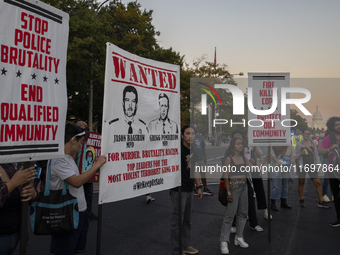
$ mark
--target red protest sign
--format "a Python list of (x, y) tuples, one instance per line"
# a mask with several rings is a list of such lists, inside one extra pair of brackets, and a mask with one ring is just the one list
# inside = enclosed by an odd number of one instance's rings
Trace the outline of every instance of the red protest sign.
[[(86, 131), (85, 139), (84, 140), (79, 157), (77, 157), (77, 163), (79, 170), (80, 174), (85, 172), (91, 168), (96, 162), (97, 158), (101, 155), (101, 134), (96, 133), (92, 132)], [(96, 173), (95, 175), (91, 177), (90, 182), (98, 182), (99, 180), (99, 173)]]

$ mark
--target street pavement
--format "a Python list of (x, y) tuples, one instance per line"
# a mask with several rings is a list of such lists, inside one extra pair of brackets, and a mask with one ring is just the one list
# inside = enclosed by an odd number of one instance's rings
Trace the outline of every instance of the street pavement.
[[(268, 222), (263, 216), (263, 211), (257, 211), (259, 224), (264, 228), (264, 232), (256, 232), (250, 229), (247, 221), (244, 233), (244, 237), (249, 246), (246, 250), (233, 244), (234, 235), (232, 233), (229, 246), (230, 254), (260, 254), (294, 255), (315, 254), (339, 254), (340, 227), (332, 228), (328, 224), (336, 219), (336, 216), (333, 203), (331, 209), (317, 208), (317, 198), (314, 185), (310, 179), (306, 179), (305, 190), (305, 197), (306, 207), (301, 209), (298, 205), (297, 180), (289, 186), (289, 202), (294, 209), (282, 209), (278, 212), (272, 212), (273, 218), (271, 222), (271, 243), (268, 242)], [(108, 255), (114, 254), (125, 255), (156, 255), (171, 254), (171, 247), (169, 235), (170, 201), (169, 190), (151, 194), (157, 200), (147, 205), (144, 196), (118, 202), (103, 205), (103, 215), (101, 250), (101, 254)], [(195, 196), (192, 224), (192, 245), (200, 250), (199, 254), (205, 254), (209, 255), (220, 254), (219, 241), (220, 230), (225, 208), (219, 203), (217, 198), (218, 184), (211, 184), (207, 186), (216, 194), (212, 196), (205, 196), (199, 201)], [(49, 236), (37, 236), (30, 234), (31, 243), (27, 248), (27, 255), (48, 254), (50, 242)], [(85, 254), (96, 255), (97, 221), (90, 221), (87, 245)], [(98, 193), (94, 193), (94, 211), (97, 215), (98, 206), (96, 204), (98, 200)], [(267, 188), (266, 180), (263, 185)], [(19, 254), (17, 248), (15, 255)]]
[[(244, 231), (245, 241), (249, 244), (249, 248), (244, 249), (233, 244), (234, 234), (231, 235), (229, 247), (230, 254), (241, 255), (245, 254), (260, 255), (273, 254), (277, 255), (332, 254), (340, 254), (338, 245), (340, 238), (340, 227), (336, 228), (329, 227), (329, 223), (336, 220), (334, 205), (331, 203), (332, 208), (328, 209), (318, 208), (315, 188), (311, 180), (307, 178), (305, 186), (305, 208), (299, 207), (299, 200), (297, 192), (297, 178), (289, 187), (289, 196), (288, 201), (294, 209), (282, 209), (278, 212), (272, 212), (273, 218), (271, 222), (271, 243), (268, 237), (268, 222), (263, 216), (263, 211), (257, 210), (259, 224), (265, 229), (262, 233), (251, 230), (248, 221)], [(171, 254), (171, 247), (169, 234), (170, 204), (169, 190), (151, 194), (157, 200), (146, 205), (145, 196), (138, 197), (114, 203), (102, 205), (102, 226), (101, 255), (117, 254), (124, 255), (162, 255)], [(209, 255), (220, 254), (219, 241), (220, 230), (225, 209), (218, 201), (217, 195), (218, 189), (218, 180), (211, 179), (208, 188), (214, 192), (214, 196), (205, 196), (200, 200), (194, 197), (194, 209), (192, 221), (192, 246), (200, 250), (199, 254)], [(31, 244), (27, 248), (26, 255), (48, 254), (50, 242), (50, 236), (36, 236), (30, 233)], [(95, 255), (97, 239), (97, 221), (90, 221), (87, 245), (84, 255)], [(208, 165), (220, 164), (227, 144), (219, 146), (207, 146)], [(98, 192), (94, 192), (93, 213), (98, 214)], [(265, 179), (264, 186), (267, 194), (267, 183)], [(15, 255), (19, 255), (19, 249), (17, 248)]]

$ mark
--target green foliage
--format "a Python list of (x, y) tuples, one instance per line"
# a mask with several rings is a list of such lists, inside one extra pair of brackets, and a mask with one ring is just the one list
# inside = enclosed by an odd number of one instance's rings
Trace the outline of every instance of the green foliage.
[(125, 5), (116, 0), (111, 1), (106, 5), (102, 6), (94, 0), (42, 0), (45, 2), (70, 14), (69, 27), (69, 38), (67, 56), (67, 79), (68, 103), (68, 116), (73, 115), (82, 120), (88, 121), (88, 117), (90, 84), (93, 83), (93, 122), (98, 124), (97, 130), (101, 131), (104, 84), (106, 43), (110, 42), (127, 51), (140, 56), (174, 64), (183, 65), (183, 56), (176, 52), (172, 48), (166, 49), (160, 47), (157, 43), (156, 37), (160, 35), (160, 32), (156, 31), (152, 23), (152, 10), (148, 11), (142, 9), (141, 5), (137, 1), (131, 2)]
[[(237, 85), (232, 76), (228, 70), (228, 66), (225, 64), (215, 64), (212, 62), (205, 61), (205, 55), (196, 59), (190, 67), (183, 68), (181, 75), (183, 78), (183, 82), (181, 79), (181, 98), (182, 120), (182, 125), (190, 122), (196, 124), (202, 134), (208, 134), (208, 115), (201, 115), (200, 102), (201, 104), (201, 94), (205, 94), (205, 92), (197, 88), (201, 87), (198, 82), (204, 83), (214, 87), (214, 84), (230, 84)], [(231, 93), (223, 89), (216, 89), (222, 101), (222, 106), (219, 101), (215, 96), (216, 104), (210, 96), (207, 97), (207, 104), (212, 107), (212, 113), (218, 113), (218, 117), (215, 118), (237, 121), (241, 122), (242, 118), (246, 118), (246, 116), (238, 116), (236, 117), (232, 115), (232, 104), (233, 102)], [(234, 125), (231, 129), (229, 122), (228, 124), (219, 126), (216, 130), (218, 132), (224, 133), (229, 133), (238, 127)], [(187, 81), (191, 78), (190, 82)], [(191, 81), (191, 87), (189, 86)], [(213, 132), (214, 128), (212, 128)]]
[[(291, 129), (297, 129), (301, 130), (305, 128), (308, 128), (307, 122), (305, 118), (303, 118), (299, 115), (297, 113), (295, 110), (291, 110), (290, 113), (290, 118), (295, 120), (297, 122), (297, 126)], [(290, 125), (292, 126), (296, 124), (295, 122), (291, 121)]]

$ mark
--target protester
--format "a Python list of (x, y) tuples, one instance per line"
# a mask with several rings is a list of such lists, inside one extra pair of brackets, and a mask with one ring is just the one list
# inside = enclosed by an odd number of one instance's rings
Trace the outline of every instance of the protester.
[[(198, 199), (202, 199), (202, 186), (200, 186), (200, 180), (198, 176), (192, 179), (190, 175), (190, 169), (195, 167), (196, 157), (192, 144), (194, 141), (196, 133), (195, 129), (189, 125), (185, 125), (181, 131), (182, 142), (181, 143), (181, 210), (181, 216), (182, 242), (184, 249), (182, 254), (197, 254), (199, 251), (191, 246), (191, 225), (193, 202), (193, 197), (194, 185), (196, 182), (196, 188), (198, 192)], [(170, 227), (170, 234), (172, 246), (172, 255), (179, 255), (178, 230), (178, 203), (179, 195), (178, 188), (174, 188), (170, 190), (171, 204), (172, 212), (171, 210)]]
[(303, 138), (301, 134), (300, 135), (300, 131), (301, 130), (297, 129), (295, 130), (295, 134), (291, 137), (293, 149), (294, 148), (295, 150), (297, 143), (301, 142)]
[[(319, 200), (318, 207), (323, 208), (330, 208), (330, 205), (323, 201), (321, 185), (320, 179), (318, 177), (318, 166), (315, 164), (320, 164), (319, 154), (314, 141), (310, 137), (310, 130), (306, 128), (302, 130), (302, 134), (303, 138), (301, 142), (297, 143), (295, 150), (295, 154), (297, 157), (297, 169), (299, 181), (298, 184), (298, 191), (300, 199), (300, 206), (305, 208), (304, 197), (304, 187), (306, 174), (308, 173), (314, 184), (316, 188), (317, 195)], [(315, 167), (315, 171), (311, 171), (309, 170)]]
[[(98, 220), (98, 216), (93, 213), (92, 211), (93, 191), (93, 183), (89, 181), (83, 185), (84, 189), (85, 196), (87, 207), (87, 215), (90, 220)], [(84, 121), (78, 121), (76, 124), (76, 126), (80, 127), (83, 131), (89, 131), (89, 129), (87, 123)], [(79, 169), (80, 156), (81, 154), (81, 147), (80, 150), (77, 152), (76, 163)]]
[[(229, 170), (231, 167), (236, 168), (232, 171), (228, 171), (224, 174), (225, 186), (227, 193), (227, 198), (228, 202), (221, 229), (220, 244), (221, 254), (229, 254), (228, 243), (229, 241), (231, 228), (234, 217), (236, 214), (236, 234), (234, 244), (244, 248), (250, 247), (244, 240), (243, 235), (244, 227), (246, 223), (248, 210), (248, 202), (247, 179), (250, 177), (246, 171), (242, 171), (242, 167), (246, 166), (250, 167), (254, 166), (250, 162), (244, 155), (243, 140), (236, 137), (231, 140), (226, 159), (224, 164)], [(267, 161), (268, 157), (257, 165), (259, 166)]]
[(334, 203), (337, 216), (337, 221), (330, 223), (330, 227), (340, 227), (340, 209), (339, 188), (340, 182), (338, 176), (336, 176), (334, 170), (337, 166), (339, 170), (339, 161), (334, 161), (336, 154), (336, 149), (339, 149), (340, 135), (340, 117), (331, 117), (326, 124), (329, 131), (330, 129), (330, 135), (326, 136), (319, 147), (319, 153), (322, 155), (329, 154), (329, 178), (331, 189), (333, 193), (334, 197)]
[(87, 171), (79, 175), (79, 170), (72, 156), (78, 153), (86, 133), (81, 128), (72, 124), (68, 123), (65, 129), (65, 144), (64, 149), (66, 157), (51, 160), (50, 187), (51, 190), (59, 190), (63, 188), (64, 182), (68, 183), (70, 194), (76, 197), (78, 202), (79, 216), (79, 227), (71, 233), (58, 235), (51, 235), (50, 255), (71, 254), (84, 252), (86, 244), (86, 239), (88, 227), (88, 219), (86, 211), (87, 208), (86, 203), (83, 186), (96, 172), (106, 161), (106, 157), (102, 155), (98, 158), (96, 163)]
[(12, 163), (7, 164), (0, 164), (0, 254), (4, 254), (9, 255), (13, 253), (20, 239), (21, 217), (21, 202), (29, 201), (32, 202), (37, 198), (37, 192), (30, 184), (23, 187), (21, 186), (33, 180), (36, 175), (36, 171), (34, 167), (31, 167), (24, 170), (22, 166), (17, 172), (16, 164)]
[[(283, 172), (281, 171), (277, 173), (275, 172), (271, 173), (272, 178), (271, 197), (271, 209), (274, 211), (278, 211), (275, 200), (281, 199), (281, 208), (291, 209), (292, 208), (287, 202), (288, 194), (288, 190), (289, 172)], [(294, 165), (295, 161), (294, 149), (293, 146), (273, 146), (271, 153), (272, 158), (275, 162), (277, 166), (282, 166), (280, 165), (291, 167), (289, 166)], [(281, 193), (280, 190), (280, 185), (281, 187)]]
[[(206, 166), (207, 161), (206, 146), (203, 136), (197, 131), (197, 127), (195, 124), (194, 128), (195, 128), (197, 133), (195, 137), (194, 143), (192, 144), (195, 149), (196, 154), (197, 154), (196, 158), (197, 160), (196, 164), (199, 166), (203, 167)], [(204, 172), (201, 172), (201, 178), (203, 185), (203, 195), (207, 195), (209, 196), (213, 195), (213, 192), (209, 190), (207, 186), (206, 175)], [(197, 195), (197, 190), (195, 190), (195, 195)]]
[[(248, 214), (249, 218), (250, 228), (258, 232), (262, 232), (263, 228), (259, 225), (257, 218), (254, 193), (254, 189), (251, 178), (247, 179), (248, 200)], [(235, 129), (231, 134), (232, 138), (239, 138), (243, 140), (243, 133), (241, 129)], [(236, 233), (236, 218), (235, 216), (231, 229), (231, 234)], [(227, 148), (224, 156), (222, 165), (225, 161), (227, 157), (229, 148)], [(245, 141), (243, 141), (243, 145), (244, 151), (247, 146)]]
[[(254, 172), (251, 174), (254, 190), (254, 191), (256, 195), (257, 206), (258, 210), (263, 210), (263, 214), (264, 218), (268, 220), (268, 218), (272, 219), (272, 215), (269, 216), (268, 214), (266, 198), (263, 182), (261, 173), (259, 172)], [(257, 146), (251, 147), (248, 146), (248, 131), (246, 128), (243, 133), (243, 138), (245, 141), (245, 146), (244, 153), (247, 153), (246, 157), (248, 158), (251, 163), (255, 165), (257, 160), (257, 158), (261, 158), (262, 157), (262, 153)]]
[[(322, 185), (322, 191), (323, 199), (325, 202), (329, 202), (331, 201), (328, 195), (328, 193), (329, 179), (328, 172), (324, 172), (324, 177)], [(321, 156), (319, 151), (320, 159), (321, 163), (325, 165), (328, 165), (329, 162), (328, 157), (329, 156), (327, 152), (326, 154), (322, 155)], [(321, 139), (319, 139), (319, 149), (325, 137), (329, 136), (331, 132), (328, 128), (325, 133)], [(332, 193), (332, 201), (334, 201), (334, 197)]]

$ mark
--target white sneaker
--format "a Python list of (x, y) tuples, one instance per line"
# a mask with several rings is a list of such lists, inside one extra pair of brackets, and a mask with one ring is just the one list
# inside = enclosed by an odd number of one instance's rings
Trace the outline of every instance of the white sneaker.
[[(266, 209), (264, 212), (264, 218), (268, 220), (268, 212)], [(270, 219), (272, 220), (272, 215), (270, 215)]]
[(237, 233), (236, 232), (236, 227), (231, 227), (231, 232), (230, 230), (231, 234)]
[(222, 254), (229, 254), (228, 243), (224, 241), (220, 243), (220, 249)]
[(151, 201), (155, 201), (155, 198), (151, 197), (151, 195), (147, 195), (146, 198), (146, 203), (150, 203)]
[(236, 235), (234, 242), (234, 244), (237, 246), (238, 245), (243, 248), (247, 248), (250, 246), (245, 242), (243, 237), (237, 237)]
[(323, 196), (323, 201), (326, 202), (330, 202), (330, 200), (328, 196), (326, 195)]
[(263, 230), (263, 228), (258, 225), (254, 227), (250, 227), (251, 229), (257, 231), (258, 232), (262, 232)]

